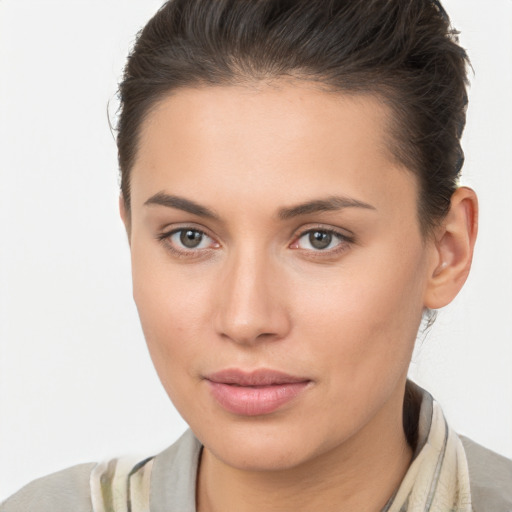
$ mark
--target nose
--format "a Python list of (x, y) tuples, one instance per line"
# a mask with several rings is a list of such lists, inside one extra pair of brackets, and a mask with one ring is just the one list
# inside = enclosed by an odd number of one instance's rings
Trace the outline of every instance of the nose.
[(291, 329), (290, 317), (286, 305), (286, 288), (278, 268), (260, 253), (255, 250), (242, 254), (234, 255), (224, 270), (224, 278), (217, 296), (216, 328), (221, 337), (228, 339), (238, 344), (250, 346), (265, 341), (276, 341), (285, 337)]

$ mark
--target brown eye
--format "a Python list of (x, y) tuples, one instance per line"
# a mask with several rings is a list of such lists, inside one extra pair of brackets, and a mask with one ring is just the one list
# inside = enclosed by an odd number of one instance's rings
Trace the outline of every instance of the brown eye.
[(179, 240), (183, 246), (189, 249), (194, 249), (200, 246), (203, 239), (203, 233), (196, 230), (181, 230), (179, 233)]
[(218, 244), (209, 236), (200, 230), (191, 228), (181, 228), (160, 236), (160, 240), (165, 241), (170, 246), (174, 248), (174, 250), (186, 253), (191, 253), (200, 250), (218, 247)]
[(331, 243), (333, 238), (333, 234), (323, 231), (313, 231), (309, 233), (309, 242), (312, 247), (319, 250), (325, 249), (329, 247)]
[(291, 248), (305, 250), (313, 252), (325, 252), (330, 254), (338, 249), (345, 248), (353, 242), (353, 240), (345, 235), (333, 230), (316, 228), (304, 231), (296, 240), (292, 245)]

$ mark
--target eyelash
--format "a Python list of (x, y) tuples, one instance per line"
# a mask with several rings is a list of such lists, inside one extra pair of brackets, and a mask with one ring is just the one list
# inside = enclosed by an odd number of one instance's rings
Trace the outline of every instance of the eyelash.
[[(314, 226), (301, 231), (295, 236), (294, 241), (289, 247), (295, 250), (298, 250), (308, 254), (308, 257), (313, 258), (323, 258), (336, 256), (341, 253), (347, 250), (351, 244), (355, 242), (354, 236), (349, 236), (337, 230), (320, 226)], [(313, 234), (314, 233), (321, 233), (338, 239), (338, 243), (332, 248), (318, 249), (304, 249), (299, 246), (299, 241), (306, 236)]]
[[(301, 231), (294, 236), (294, 241), (287, 246), (291, 249), (301, 251), (304, 253), (309, 253), (308, 256), (314, 258), (320, 258), (328, 256), (334, 256), (348, 249), (348, 246), (355, 242), (354, 238), (331, 228), (327, 228), (320, 226), (316, 226)], [(212, 250), (219, 248), (221, 245), (203, 230), (192, 226), (184, 226), (157, 235), (157, 240), (164, 245), (164, 247), (180, 258), (195, 258), (203, 256)], [(194, 248), (177, 248), (172, 241), (173, 236), (188, 231), (190, 231), (212, 240), (213, 246), (198, 249)], [(337, 238), (339, 242), (333, 248), (317, 249), (304, 249), (299, 246), (299, 241), (304, 237), (313, 233), (320, 233)]]
[[(221, 246), (219, 243), (214, 241), (213, 237), (209, 236), (204, 230), (191, 226), (185, 226), (183, 227), (177, 228), (157, 235), (157, 240), (163, 244), (168, 250), (178, 257), (183, 258), (197, 258), (205, 255), (205, 253), (217, 248)], [(214, 243), (214, 247), (200, 248), (201, 249), (191, 248), (188, 249), (184, 248), (177, 248), (176, 245), (172, 243), (172, 237), (177, 234), (181, 233), (189, 231), (199, 234), (202, 237), (210, 238)]]

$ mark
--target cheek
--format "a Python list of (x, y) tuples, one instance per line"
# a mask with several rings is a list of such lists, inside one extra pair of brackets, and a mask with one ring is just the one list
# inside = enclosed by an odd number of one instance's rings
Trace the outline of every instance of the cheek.
[[(298, 317), (303, 319), (302, 330), (307, 338), (317, 340), (314, 349), (317, 356), (321, 354), (328, 368), (326, 375), (353, 383), (350, 387), (356, 388), (366, 382), (381, 382), (386, 379), (386, 375), (401, 375), (407, 369), (423, 310), (424, 264), (423, 252), (419, 249), (412, 253), (402, 255), (396, 250), (380, 251), (359, 260), (352, 265), (347, 261), (346, 268), (334, 273), (330, 281), (326, 281), (323, 286), (313, 287)], [(383, 259), (383, 254), (388, 254), (387, 258)]]
[(204, 325), (204, 319), (208, 317), (203, 306), (209, 303), (206, 297), (207, 287), (196, 287), (193, 279), (187, 279), (183, 272), (179, 272), (164, 258), (155, 257), (146, 249), (142, 250), (132, 243), (133, 296), (137, 307), (142, 327), (151, 357), (161, 380), (170, 395), (174, 387), (191, 374), (190, 361), (195, 359), (200, 351), (200, 343), (204, 336), (199, 335)]
[(191, 415), (197, 407), (191, 409), (189, 401), (191, 396), (196, 396), (199, 382), (194, 361), (202, 360), (200, 342), (204, 338), (201, 334), (198, 302), (194, 296), (182, 288), (181, 283), (154, 272), (149, 274), (145, 273), (134, 274), (134, 296), (147, 345), (154, 366), (162, 385), (173, 404), (188, 423), (194, 422)]

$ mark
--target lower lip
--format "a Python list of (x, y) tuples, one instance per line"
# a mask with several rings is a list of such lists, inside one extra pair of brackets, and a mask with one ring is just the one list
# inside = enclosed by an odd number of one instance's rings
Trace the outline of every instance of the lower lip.
[(208, 381), (212, 394), (219, 404), (226, 410), (237, 415), (250, 416), (269, 414), (277, 410), (297, 397), (308, 385), (307, 381), (301, 382), (287, 383), (265, 386), (240, 386)]

